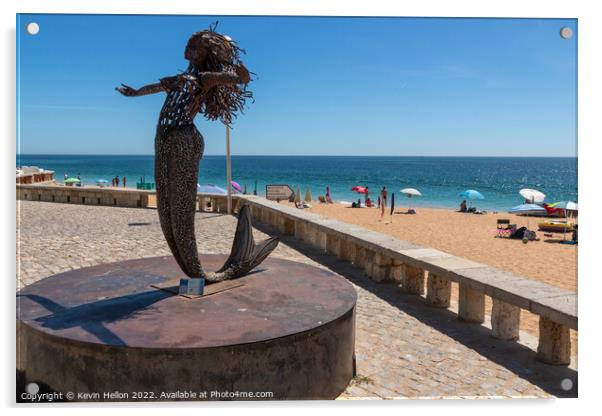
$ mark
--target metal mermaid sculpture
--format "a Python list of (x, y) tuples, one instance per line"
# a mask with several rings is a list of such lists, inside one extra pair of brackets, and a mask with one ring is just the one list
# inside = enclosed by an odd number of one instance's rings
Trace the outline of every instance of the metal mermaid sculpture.
[(125, 96), (140, 96), (162, 92), (168, 93), (159, 117), (155, 140), (155, 176), (158, 212), (162, 231), (173, 255), (183, 272), (191, 278), (204, 278), (209, 283), (242, 277), (263, 261), (277, 246), (279, 239), (272, 237), (256, 245), (253, 240), (250, 210), (247, 204), (241, 207), (231, 253), (223, 266), (214, 273), (205, 273), (200, 262), (196, 243), (194, 223), (198, 172), (204, 148), (204, 139), (192, 122), (199, 111), (209, 120), (220, 120), (229, 125), (237, 111), (242, 111), (246, 100), (253, 95), (246, 88), (250, 80), (249, 72), (240, 59), (241, 49), (229, 38), (216, 32), (215, 25), (208, 30), (194, 33), (189, 40), (184, 55), (189, 62), (187, 70), (180, 74), (160, 79), (160, 82), (135, 89), (124, 84), (116, 89)]

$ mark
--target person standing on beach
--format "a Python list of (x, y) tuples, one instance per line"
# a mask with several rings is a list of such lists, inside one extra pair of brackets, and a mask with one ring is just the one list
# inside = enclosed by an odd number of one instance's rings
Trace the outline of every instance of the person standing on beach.
[(333, 203), (330, 192), (330, 189), (328, 185), (326, 188), (326, 202), (329, 203)]
[(124, 189), (126, 186), (126, 179), (125, 175), (122, 179)]
[(365, 197), (365, 205), (368, 206), (369, 190), (367, 186), (366, 186), (364, 191)]
[(381, 196), (381, 203), (386, 209), (387, 203), (387, 193), (386, 186), (383, 186), (380, 196)]

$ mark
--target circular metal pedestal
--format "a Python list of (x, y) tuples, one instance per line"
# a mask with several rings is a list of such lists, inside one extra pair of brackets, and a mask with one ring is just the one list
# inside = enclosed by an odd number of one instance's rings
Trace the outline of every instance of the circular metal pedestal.
[[(174, 294), (164, 288), (184, 276), (172, 257), (157, 257), (101, 265), (51, 276), (25, 288), (17, 294), (18, 368), (26, 382), (38, 382), (57, 392), (73, 392), (72, 400), (91, 400), (256, 399), (323, 399), (336, 397), (345, 389), (353, 374), (355, 290), (346, 280), (330, 272), (300, 263), (270, 258), (248, 276), (226, 284), (221, 291), (198, 298), (188, 298)], [(223, 265), (226, 255), (204, 255), (201, 260), (206, 270), (214, 270)]]

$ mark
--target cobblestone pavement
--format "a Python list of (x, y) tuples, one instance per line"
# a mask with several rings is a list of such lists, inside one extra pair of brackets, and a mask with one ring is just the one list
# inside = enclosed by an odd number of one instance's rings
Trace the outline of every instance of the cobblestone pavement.
[[(313, 249), (291, 237), (283, 237), (283, 241), (272, 255), (327, 268), (349, 280), (357, 290), (356, 339), (357, 375), (340, 398), (531, 397), (576, 396), (577, 373), (573, 364), (570, 368), (549, 366), (537, 361), (533, 349), (536, 342), (527, 334), (521, 334), (521, 343), (500, 341), (492, 338), (486, 325), (459, 323), (453, 310), (442, 310), (426, 306), (422, 297), (402, 294), (394, 284), (381, 284), (371, 281), (358, 269), (347, 263)], [(73, 205), (26, 201), (19, 201), (17, 222), (18, 244), (17, 284), (19, 288), (56, 273), (97, 264), (136, 258), (157, 256), (170, 254), (161, 232), (156, 210)], [(200, 212), (196, 217), (197, 239), (201, 251), (207, 253), (229, 253), (236, 222), (233, 216)], [(568, 378), (574, 383), (573, 389), (567, 392), (561, 389), (561, 381)], [(256, 238), (265, 238), (264, 232), (274, 232), (259, 225), (255, 232)]]

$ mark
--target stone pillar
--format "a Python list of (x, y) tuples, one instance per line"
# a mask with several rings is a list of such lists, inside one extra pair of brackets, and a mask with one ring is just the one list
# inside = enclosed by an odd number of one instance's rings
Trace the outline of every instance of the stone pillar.
[(336, 234), (330, 233), (326, 235), (326, 248), (328, 252), (338, 257), (340, 257), (341, 249), (341, 240)]
[(480, 323), (484, 323), (485, 307), (485, 298), (484, 294), (473, 289), (462, 283), (459, 283), (459, 305), (458, 318), (463, 321), (467, 322)]
[(272, 227), (280, 233), (284, 233), (284, 218), (276, 211), (270, 211), (269, 218), (269, 225)]
[(261, 211), (261, 215), (260, 222), (261, 222), (266, 225), (269, 225), (270, 210), (269, 209), (264, 207)]
[(234, 214), (238, 214), (240, 211), (241, 204), (241, 200), (237, 198), (233, 198), (232, 203), (232, 213)]
[(221, 198), (215, 198), (214, 201), (216, 212), (221, 214), (226, 212), (226, 209), (224, 209), (223, 199)]
[(345, 239), (341, 239), (340, 244), (340, 253), (339, 257), (344, 260), (353, 263), (355, 259), (356, 253), (356, 245), (353, 241)]
[(315, 231), (311, 224), (307, 222), (305, 222), (303, 228), (303, 241), (310, 245), (313, 245), (315, 240), (315, 236), (314, 235)]
[(544, 317), (540, 316), (539, 325), (539, 343), (537, 351), (537, 358), (546, 363), (554, 365), (570, 365), (570, 332), (567, 326), (554, 322)]
[(301, 220), (297, 220), (294, 224), (294, 236), (298, 239), (304, 241), (305, 235), (305, 226), (306, 228), (305, 222)]
[(506, 303), (495, 298), (493, 298), (493, 303), (491, 319), (492, 329), (492, 335), (498, 339), (507, 340), (519, 340), (520, 316), (520, 308), (516, 306)]
[(373, 263), (370, 276), (374, 281), (379, 282), (387, 282), (392, 280), (391, 276), (391, 272), (393, 260), (389, 257), (378, 252), (375, 252)]
[(400, 260), (392, 259), (391, 269), (390, 274), (390, 279), (392, 282), (401, 283), (402, 281), (403, 265)]
[(363, 258), (364, 270), (365, 272), (368, 277), (372, 277), (373, 275), (373, 270), (375, 263), (374, 264), (375, 253), (374, 251), (366, 248), (363, 250), (363, 254), (364, 260)]
[(284, 221), (284, 234), (287, 235), (291, 235), (291, 236), (295, 234), (295, 222), (294, 220), (289, 218), (285, 218)]
[(401, 289), (404, 293), (420, 295), (424, 294), (424, 270), (407, 264), (403, 264), (401, 268)]
[(359, 268), (364, 268), (365, 262), (365, 248), (359, 245), (356, 245), (355, 256), (353, 262), (353, 264)]
[(430, 306), (442, 308), (447, 308), (450, 306), (451, 294), (451, 281), (440, 277), (434, 274), (429, 272), (428, 276), (426, 301)]
[(315, 232), (315, 247), (322, 251), (326, 251), (327, 249), (327, 233), (322, 230), (316, 227)]
[[(141, 203), (141, 207), (144, 208), (148, 208), (149, 202), (149, 195), (146, 193), (141, 193), (140, 197)], [(199, 200), (197, 196), (196, 202), (198, 205)]]

